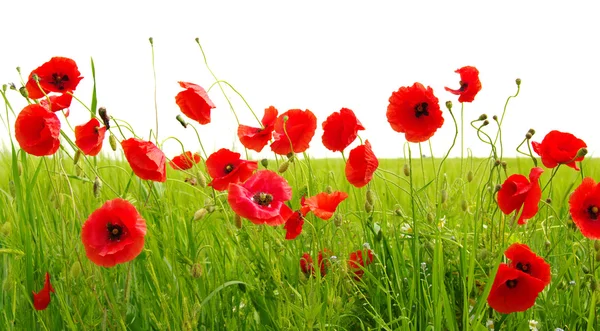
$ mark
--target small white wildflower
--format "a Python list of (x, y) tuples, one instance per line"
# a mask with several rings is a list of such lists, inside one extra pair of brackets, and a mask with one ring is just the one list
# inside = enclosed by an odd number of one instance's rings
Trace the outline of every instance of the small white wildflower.
[(369, 243), (367, 242), (366, 241), (363, 245), (364, 248), (368, 250), (372, 249), (371, 248)]
[(423, 272), (426, 272), (427, 270), (427, 264), (424, 262), (421, 263), (421, 268)]
[(331, 263), (335, 263), (337, 260), (338, 259), (337, 256), (333, 255), (329, 257), (329, 259)]
[(442, 229), (445, 225), (446, 221), (446, 215), (444, 215), (440, 220), (438, 224), (438, 229)]
[(537, 324), (538, 326), (538, 322), (534, 320), (529, 320), (529, 326), (530, 330), (534, 331), (538, 331)]
[(483, 224), (483, 228), (486, 229), (489, 227), (485, 224)]
[(403, 223), (400, 229), (401, 233), (402, 231), (401, 237), (405, 237), (408, 233), (408, 235), (412, 234), (413, 231), (411, 226), (407, 223)]
[(492, 319), (488, 319), (485, 324), (486, 328), (487, 328), (492, 331), (494, 330), (494, 321)]
[(573, 286), (576, 285), (576, 282), (573, 280), (569, 282), (569, 285)]

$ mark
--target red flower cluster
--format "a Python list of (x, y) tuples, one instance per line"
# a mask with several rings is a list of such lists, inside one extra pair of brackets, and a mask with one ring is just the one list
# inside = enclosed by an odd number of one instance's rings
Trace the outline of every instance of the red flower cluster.
[(345, 166), (345, 174), (349, 183), (358, 188), (365, 187), (371, 180), (375, 171), (379, 167), (379, 162), (372, 150), (371, 145), (367, 139), (364, 145), (357, 146), (350, 152), (348, 160)]
[(93, 212), (83, 225), (82, 232), (82, 241), (85, 248), (87, 257), (94, 263), (100, 266), (111, 267), (117, 264), (124, 263), (132, 260), (140, 254), (143, 249), (146, 230), (146, 222), (131, 203), (123, 199), (118, 198), (106, 202), (103, 206)]
[(520, 216), (518, 220), (518, 224), (525, 224), (527, 220), (535, 216), (538, 211), (538, 206), (541, 196), (541, 189), (539, 183), (539, 178), (543, 172), (543, 169), (537, 167), (531, 169), (529, 176), (529, 180), (524, 176), (520, 174), (514, 174), (507, 178), (498, 192), (497, 198), (499, 207), (504, 214), (508, 215), (514, 211), (521, 212)]
[(45, 310), (48, 306), (51, 300), (50, 292), (54, 293), (55, 291), (50, 282), (50, 276), (48, 271), (45, 276), (45, 280), (44, 287), (37, 293), (32, 290), (33, 296), (33, 305), (36, 310)]
[(338, 205), (349, 196), (347, 193), (339, 191), (335, 191), (331, 194), (324, 192), (320, 193), (315, 196), (306, 199), (302, 196), (301, 203), (301, 213), (305, 216), (311, 210), (318, 218), (325, 220), (329, 220), (333, 215), (336, 210)]
[(244, 125), (239, 125), (237, 133), (241, 143), (247, 148), (259, 152), (267, 145), (272, 136), (274, 130), (278, 112), (276, 108), (272, 106), (266, 109), (261, 122), (263, 126), (262, 128), (257, 128)]
[(364, 268), (373, 262), (374, 257), (373, 253), (371, 249), (366, 249), (366, 257), (363, 257), (363, 250), (359, 250), (351, 253), (348, 261), (349, 267), (355, 276), (355, 279), (360, 279), (364, 274)]
[(178, 93), (175, 98), (177, 104), (185, 115), (201, 124), (206, 124), (210, 123), (211, 119), (210, 117), (212, 108), (215, 108), (215, 106), (208, 96), (207, 92), (200, 86), (196, 84), (187, 82), (179, 82), (179, 85), (186, 90)]
[(580, 230), (583, 235), (591, 239), (600, 239), (600, 223), (598, 223), (598, 218), (600, 215), (600, 186), (592, 178), (586, 177), (578, 187), (573, 192), (569, 199), (570, 213), (573, 221)]
[(506, 314), (524, 311), (533, 306), (538, 295), (550, 282), (551, 277), (550, 266), (540, 257), (533, 253), (527, 245), (523, 244), (512, 244), (505, 252), (505, 256), (511, 261), (510, 264), (500, 264), (499, 268), (487, 300), (490, 307), (499, 312)]
[[(318, 261), (319, 269), (321, 277), (325, 276), (327, 272), (331, 265), (330, 259), (332, 255), (331, 251), (326, 248), (318, 253)], [(313, 260), (310, 254), (304, 253), (301, 258), (300, 262), (300, 266), (302, 271), (306, 276), (310, 277), (315, 275), (315, 270)]]
[(169, 164), (173, 169), (178, 170), (187, 170), (193, 167), (194, 165), (199, 163), (201, 159), (200, 155), (197, 153), (192, 154), (189, 150), (179, 155), (174, 157)]
[(83, 154), (91, 156), (96, 156), (101, 150), (106, 131), (106, 127), (100, 127), (100, 122), (95, 118), (93, 118), (84, 125), (75, 126), (75, 130), (76, 144), (81, 150)]
[(121, 142), (121, 145), (124, 151), (125, 156), (133, 171), (140, 179), (149, 180), (160, 182), (166, 182), (166, 157), (162, 151), (153, 143), (149, 141), (144, 141), (137, 138), (131, 138)]
[(583, 160), (584, 156), (577, 157), (578, 151), (583, 148), (587, 147), (584, 141), (569, 133), (553, 130), (545, 136), (541, 143), (532, 142), (532, 149), (541, 157), (543, 165), (549, 168), (553, 168), (560, 164), (564, 164), (576, 170), (580, 170), (575, 163)]
[(301, 153), (307, 150), (316, 130), (317, 123), (315, 115), (309, 110), (292, 109), (280, 115), (275, 122), (274, 129), (274, 141), (270, 146), (273, 152), (280, 155), (286, 155), (290, 153)]
[(332, 113), (322, 124), (323, 133), (322, 140), (324, 146), (328, 149), (334, 152), (338, 151), (342, 152), (347, 147), (357, 138), (359, 130), (363, 130), (365, 129), (357, 118), (352, 110), (343, 107), (339, 112)]
[(243, 182), (251, 176), (254, 171), (258, 168), (258, 163), (255, 161), (242, 160), (239, 153), (233, 152), (227, 149), (223, 148), (212, 154), (207, 158), (206, 163), (207, 172), (213, 179), (208, 185), (219, 191), (223, 191), (227, 189), (230, 183), (238, 183)]
[(389, 100), (386, 116), (393, 130), (401, 133), (405, 133), (406, 140), (414, 143), (423, 142), (427, 140), (441, 127), (444, 122), (440, 108), (438, 98), (434, 95), (431, 87), (425, 88), (422, 84), (417, 82), (408, 87), (401, 87), (397, 92), (393, 92)]
[(274, 226), (283, 224), (292, 216), (293, 212), (284, 202), (290, 200), (292, 196), (292, 189), (284, 178), (272, 171), (266, 170), (262, 170), (257, 172), (246, 180), (243, 184), (230, 183), (228, 190), (228, 201), (230, 206), (235, 213), (240, 216), (247, 219), (256, 224), (265, 224)]
[(479, 70), (472, 66), (466, 66), (454, 71), (460, 75), (460, 87), (458, 90), (454, 90), (447, 87), (445, 87), (445, 90), (459, 96), (458, 102), (472, 102), (477, 94), (482, 88), (481, 82), (479, 79)]

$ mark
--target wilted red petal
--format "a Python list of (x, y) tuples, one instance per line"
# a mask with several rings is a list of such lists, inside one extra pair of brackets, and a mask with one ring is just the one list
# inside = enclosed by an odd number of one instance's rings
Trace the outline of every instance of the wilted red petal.
[(307, 150), (312, 139), (315, 133), (317, 124), (315, 115), (309, 110), (292, 109), (282, 114), (276, 119), (274, 130), (274, 141), (270, 146), (274, 153), (282, 155), (286, 155), (291, 152), (297, 153), (301, 153)]
[(185, 115), (201, 124), (206, 124), (210, 123), (211, 119), (210, 117), (212, 108), (215, 108), (215, 106), (208, 96), (207, 92), (200, 86), (196, 84), (187, 82), (179, 82), (179, 85), (186, 90), (179, 92), (176, 96), (176, 102), (180, 109)]
[(304, 216), (308, 211), (312, 211), (316, 216), (324, 220), (330, 219), (340, 203), (348, 197), (347, 193), (339, 191), (335, 191), (331, 194), (324, 192), (320, 193), (315, 196), (311, 197), (307, 199), (302, 198), (301, 205), (302, 203), (301, 211)]
[(81, 150), (83, 154), (91, 156), (96, 156), (101, 150), (106, 131), (106, 127), (100, 127), (100, 122), (95, 118), (93, 118), (84, 125), (75, 126), (75, 130), (76, 144)]
[(569, 201), (570, 213), (573, 221), (580, 230), (583, 235), (590, 239), (600, 239), (600, 222), (598, 222), (598, 216), (600, 216), (600, 186), (591, 177), (586, 177), (570, 196)]
[(560, 164), (564, 164), (576, 170), (580, 170), (577, 166), (576, 162), (582, 161), (585, 157), (580, 157), (575, 159), (579, 150), (583, 148), (587, 147), (586, 143), (582, 140), (569, 133), (553, 130), (548, 133), (544, 138), (541, 143), (532, 142), (532, 149), (540, 156), (545, 167), (549, 168), (553, 168)]
[(506, 257), (511, 260), (510, 267), (511, 267), (524, 272), (538, 279), (543, 282), (544, 286), (549, 284), (551, 279), (551, 272), (550, 265), (541, 257), (532, 252), (528, 245), (516, 243), (510, 246), (505, 252)]
[(490, 307), (499, 312), (505, 314), (524, 311), (533, 306), (538, 295), (545, 287), (544, 283), (540, 280), (525, 273), (519, 270), (511, 268), (505, 264), (500, 264), (499, 268), (487, 300)]
[(179, 155), (174, 157), (169, 164), (173, 169), (178, 170), (187, 170), (191, 168), (196, 164), (200, 162), (201, 158), (199, 154), (197, 153), (192, 154), (189, 150)]
[[(44, 97), (44, 91), (47, 95), (51, 92), (64, 93), (74, 91), (82, 78), (76, 64), (72, 59), (63, 57), (52, 57), (50, 60), (31, 72), (25, 87), (28, 92), (29, 98), (36, 99)], [(34, 74), (39, 77), (39, 84), (43, 90), (40, 89), (33, 78)]]
[(456, 70), (455, 72), (460, 74), (460, 87), (458, 90), (454, 90), (447, 87), (444, 88), (448, 91), (456, 95), (460, 95), (459, 96), (458, 102), (472, 102), (479, 91), (481, 90), (482, 86), (481, 82), (479, 78), (479, 70), (472, 66), (466, 66)]
[(342, 151), (354, 141), (358, 135), (358, 130), (364, 130), (364, 128), (351, 109), (343, 108), (338, 112), (332, 113), (322, 124), (323, 132), (322, 141), (324, 146), (328, 149), (334, 152), (338, 151)]
[(166, 182), (166, 157), (162, 151), (153, 143), (135, 138), (131, 138), (120, 142), (124, 151), (125, 156), (133, 171), (139, 178), (146, 180), (151, 180), (159, 182)]
[(258, 163), (255, 161), (242, 160), (239, 153), (233, 152), (227, 149), (223, 148), (212, 154), (207, 158), (206, 163), (207, 171), (213, 180), (208, 185), (213, 187), (215, 190), (222, 191), (227, 189), (230, 183), (237, 183), (246, 181), (258, 167)]
[(358, 146), (351, 150), (345, 168), (345, 174), (348, 181), (355, 187), (360, 188), (368, 184), (372, 179), (374, 172), (378, 168), (379, 162), (372, 150), (369, 142), (367, 139), (364, 145)]
[(33, 155), (40, 156), (52, 155), (57, 151), (60, 145), (60, 121), (55, 113), (51, 112), (42, 106), (36, 104), (32, 104), (25, 107), (19, 114), (15, 122), (15, 136), (21, 148), (26, 152)]
[(425, 141), (432, 137), (437, 130), (444, 122), (440, 108), (438, 99), (433, 93), (431, 87), (426, 88), (418, 82), (408, 87), (402, 87), (397, 91), (392, 93), (386, 113), (387, 118), (393, 130), (404, 134), (407, 141), (416, 143)]

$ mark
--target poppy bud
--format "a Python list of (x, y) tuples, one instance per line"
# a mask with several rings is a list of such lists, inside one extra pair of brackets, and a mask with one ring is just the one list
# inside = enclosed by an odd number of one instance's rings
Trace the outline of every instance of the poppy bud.
[(452, 109), (452, 102), (450, 101), (446, 101), (445, 106), (446, 104), (447, 109), (450, 110)]
[(81, 265), (78, 260), (72, 264), (72, 265), (69, 272), (70, 277), (76, 279), (74, 278), (78, 278), (81, 274)]
[(237, 227), (235, 228), (241, 229), (242, 227), (242, 219), (239, 215), (235, 214), (234, 219), (234, 225)]
[(260, 161), (261, 165), (265, 168), (268, 168), (268, 159), (265, 158)]
[(19, 88), (19, 91), (21, 95), (25, 98), (28, 98), (29, 96), (27, 89), (23, 86)]
[(187, 128), (187, 123), (183, 117), (182, 117), (181, 114), (180, 114), (176, 116), (177, 121), (185, 128)]
[(340, 227), (343, 223), (343, 219), (341, 215), (340, 214), (336, 214), (334, 217), (334, 223), (336, 227)]
[(102, 120), (103, 123), (107, 130), (108, 129), (110, 128), (110, 119), (107, 113), (107, 111), (105, 107), (100, 107), (98, 110), (99, 115)]
[(501, 191), (500, 190), (502, 187), (502, 185), (498, 184), (497, 184), (494, 189), (494, 193), (495, 192)]
[(115, 151), (117, 150), (117, 144), (116, 137), (112, 134), (110, 134), (109, 139), (109, 143), (110, 145), (112, 150)]
[(489, 121), (487, 120), (485, 120), (482, 124), (482, 126), (486, 126), (489, 125)]
[(197, 174), (196, 179), (197, 177), (197, 183), (198, 183), (200, 187), (204, 188), (207, 186), (207, 182), (206, 178), (202, 172), (198, 171)]
[(289, 120), (289, 116), (287, 115), (286, 114), (283, 118), (284, 123), (288, 121)]
[(325, 188), (325, 192), (329, 194), (332, 194), (333, 192), (333, 190), (331, 186), (329, 185)]
[(441, 191), (441, 202), (442, 204), (446, 203), (446, 202), (448, 198), (448, 194), (447, 190), (443, 189)]
[(532, 128), (527, 131), (532, 135), (536, 134), (535, 133), (535, 130)]
[(530, 140), (532, 137), (532, 135), (529, 131), (525, 136), (527, 140)]
[(552, 203), (552, 199), (550, 198), (548, 198), (545, 200), (547, 204), (551, 204)]
[(461, 202), (461, 208), (463, 212), (466, 212), (468, 210), (468, 206), (467, 201), (463, 199)]
[(494, 167), (499, 166), (501, 163), (501, 161), (496, 159), (494, 162)]
[(371, 204), (367, 201), (365, 201), (364, 207), (366, 212), (369, 213), (371, 213), (373, 210), (373, 205)]
[(488, 114), (483, 114), (479, 116), (478, 120), (481, 121), (486, 120), (488, 116), (486, 115)]
[(100, 194), (102, 187), (102, 182), (98, 176), (97, 176), (94, 181), (93, 188), (93, 193), (96, 198), (97, 198), (101, 195)]
[(288, 170), (289, 165), (289, 161), (287, 160), (283, 162), (282, 162), (279, 167), (278, 170), (279, 173), (283, 173)]
[(18, 73), (21, 73), (21, 69), (19, 65), (18, 67), (17, 65), (16, 70)]
[(7, 237), (10, 236), (12, 230), (12, 226), (10, 222), (5, 222), (0, 228), (0, 235), (1, 233), (3, 237)]
[(498, 121), (498, 119), (497, 115), (493, 115), (493, 117), (492, 117), (494, 121)]
[(521, 84), (521, 79), (519, 78), (518, 77), (515, 81), (517, 86), (520, 86)]
[(373, 193), (369, 188), (366, 193), (366, 200), (369, 204), (374, 205), (374, 195)]
[(153, 37), (149, 37), (149, 41), (152, 46), (153, 44)]
[(195, 213), (193, 217), (193, 221), (197, 221), (201, 219), (208, 214), (208, 210), (206, 208), (202, 208), (195, 212)]
[(545, 248), (548, 249), (550, 249), (551, 245), (551, 242), (547, 240), (546, 240), (544, 244), (545, 244)]
[(594, 248), (596, 251), (600, 251), (600, 240), (595, 240), (594, 243)]
[(80, 158), (81, 154), (81, 150), (79, 149), (78, 148), (75, 152), (73, 160), (73, 164), (76, 165), (78, 162)]
[(292, 162), (294, 161), (294, 156), (296, 155), (292, 152), (289, 153), (285, 156), (287, 156), (289, 161)]
[(506, 170), (507, 166), (507, 162), (503, 161), (501, 161), (501, 165), (504, 170)]
[(195, 39), (196, 44), (197, 43), (199, 43), (199, 39), (197, 36)]
[(406, 177), (410, 176), (410, 168), (408, 164), (404, 164), (403, 168), (403, 172)]
[(581, 158), (587, 155), (588, 151), (587, 148), (580, 148), (577, 153), (575, 157), (575, 159)]
[(16, 90), (16, 85), (13, 83), (9, 83), (9, 89), (14, 90), (16, 91), (17, 89)]
[(199, 278), (201, 277), (203, 273), (202, 266), (198, 263), (194, 263), (192, 267), (190, 272), (193, 278)]
[(473, 180), (474, 176), (473, 172), (471, 171), (470, 170), (467, 174), (467, 181), (470, 182)]

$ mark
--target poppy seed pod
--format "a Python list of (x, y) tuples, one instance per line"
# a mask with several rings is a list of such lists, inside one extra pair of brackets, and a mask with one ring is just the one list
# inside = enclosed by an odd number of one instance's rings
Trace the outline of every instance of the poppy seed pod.
[(518, 77), (515, 81), (517, 86), (520, 86), (521, 84), (521, 79), (519, 78)]
[(474, 179), (474, 175), (472, 171), (469, 171), (467, 174), (467, 181), (470, 182)]
[(481, 121), (486, 120), (488, 118), (487, 114), (483, 114), (479, 116), (478, 120)]
[(365, 201), (364, 207), (366, 212), (369, 213), (371, 213), (373, 210), (373, 205), (368, 202), (370, 201)]
[(200, 187), (204, 188), (207, 186), (207, 182), (206, 178), (202, 172), (198, 171), (197, 174), (196, 179), (197, 177), (197, 183), (198, 183)]
[(403, 172), (406, 177), (410, 176), (410, 166), (408, 164), (404, 164), (403, 168)]
[(463, 199), (461, 202), (461, 208), (463, 212), (466, 212), (468, 209), (468, 205), (467, 201)]
[(265, 168), (268, 168), (268, 159), (265, 158), (260, 161), (261, 165)]
[(109, 143), (111, 147), (112, 150), (115, 151), (117, 150), (117, 142), (116, 137), (112, 134), (110, 134), (109, 139)]
[(282, 162), (279, 167), (278, 170), (279, 173), (283, 173), (286, 172), (289, 167), (289, 160), (285, 160), (287, 161)]
[(98, 198), (100, 195), (102, 187), (102, 182), (99, 177), (96, 177), (93, 184), (93, 191), (94, 197)]
[(208, 214), (208, 210), (206, 208), (202, 208), (195, 212), (195, 213), (192, 220), (197, 221), (203, 218)]
[(450, 101), (446, 101), (445, 106), (446, 104), (447, 109), (450, 110), (452, 109), (452, 102)]
[(372, 191), (373, 190), (368, 189), (366, 193), (366, 200), (369, 204), (374, 205), (374, 195)]

